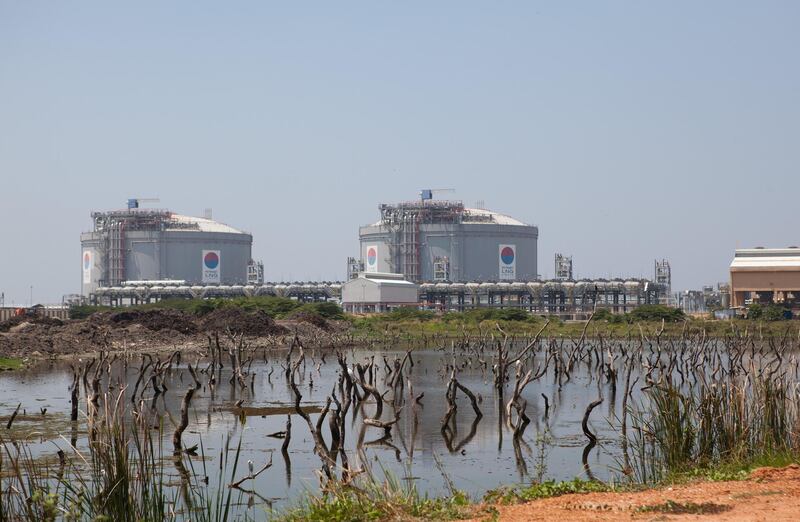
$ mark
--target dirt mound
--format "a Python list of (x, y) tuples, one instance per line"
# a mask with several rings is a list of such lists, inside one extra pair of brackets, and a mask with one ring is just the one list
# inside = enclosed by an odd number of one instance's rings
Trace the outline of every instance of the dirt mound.
[(34, 316), (14, 316), (4, 321), (0, 322), (0, 332), (7, 332), (16, 326), (24, 323), (44, 325), (47, 326), (62, 326), (64, 322), (56, 318), (32, 315)]
[(222, 332), (230, 331), (236, 334), (242, 334), (253, 336), (278, 335), (288, 333), (285, 327), (276, 324), (272, 318), (261, 310), (249, 311), (234, 307), (224, 307), (205, 314), (198, 322), (198, 326), (203, 330), (209, 332), (217, 331)]
[(288, 319), (303, 323), (307, 323), (324, 330), (328, 330), (329, 325), (326, 319), (319, 314), (311, 311), (303, 310), (299, 310), (289, 314)]
[(177, 310), (156, 309), (152, 310), (128, 310), (117, 312), (103, 312), (94, 314), (88, 319), (91, 323), (117, 327), (124, 327), (134, 325), (140, 325), (152, 331), (172, 330), (187, 335), (197, 333), (198, 329), (191, 315)]

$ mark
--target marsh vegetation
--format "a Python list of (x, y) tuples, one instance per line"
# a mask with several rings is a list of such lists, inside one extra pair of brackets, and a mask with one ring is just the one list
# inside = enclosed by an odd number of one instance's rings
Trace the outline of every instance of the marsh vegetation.
[(209, 520), (287, 518), (456, 518), (468, 514), (467, 504), (491, 491), (494, 499), (529, 499), (566, 492), (653, 483), (688, 473), (757, 461), (794, 460), (800, 451), (798, 335), (761, 336), (758, 330), (736, 330), (721, 339), (687, 329), (674, 336), (664, 328), (630, 328), (625, 336), (591, 334), (589, 322), (574, 336), (552, 336), (545, 320), (524, 334), (508, 332), (501, 324), (462, 331), (461, 335), (425, 335), (408, 338), (390, 333), (364, 342), (350, 333), (258, 347), (237, 331), (209, 336), (205, 352), (191, 358), (177, 351), (160, 356), (127, 352), (101, 353), (93, 358), (2, 375), (0, 480), (3, 496), (0, 520)]

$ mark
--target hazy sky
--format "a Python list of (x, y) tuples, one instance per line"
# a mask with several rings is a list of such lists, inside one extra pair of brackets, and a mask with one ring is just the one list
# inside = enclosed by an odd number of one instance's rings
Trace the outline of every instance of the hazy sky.
[(577, 276), (652, 276), (655, 257), (671, 261), (674, 287), (684, 289), (726, 279), (734, 247), (797, 245), (800, 216), (800, 2), (378, 2), (48, 2), (0, 0), (0, 289), (7, 301), (28, 302), (31, 284), (36, 302), (53, 302), (80, 288), (80, 232), (90, 229), (89, 211), (123, 207), (128, 197), (160, 197), (162, 207), (194, 215), (211, 206), (216, 219), (254, 233), (253, 257), (264, 260), (269, 280), (343, 279), (347, 255), (357, 255), (357, 226), (378, 219), (377, 204), (415, 198), (420, 188), (454, 187), (467, 206), (484, 199), (487, 207), (540, 226), (539, 265), (543, 276), (552, 276), (554, 251), (573, 254)]

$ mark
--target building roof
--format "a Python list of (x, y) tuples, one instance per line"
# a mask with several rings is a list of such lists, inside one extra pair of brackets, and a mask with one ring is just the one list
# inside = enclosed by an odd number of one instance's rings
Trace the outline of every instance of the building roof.
[[(386, 279), (368, 278), (370, 279), (363, 278), (368, 281), (381, 285), (394, 286), (417, 286), (412, 282), (404, 280), (390, 279)], [(356, 281), (360, 279), (354, 279), (351, 281)]]
[(223, 223), (209, 219), (183, 215), (172, 213), (169, 220), (178, 225), (174, 227), (168, 225), (166, 230), (182, 230), (181, 225), (186, 226), (198, 226), (192, 230), (206, 232), (230, 233), (239, 234), (245, 233), (240, 230)]
[[(528, 226), (527, 224), (507, 215), (489, 210), (484, 209), (464, 208), (463, 220), (462, 223), (473, 224), (495, 224), (521, 226)], [(384, 221), (380, 220), (370, 225), (377, 227), (382, 225)]]
[(344, 284), (367, 281), (384, 286), (397, 286), (416, 287), (417, 285), (410, 281), (406, 280), (403, 274), (380, 272), (359, 272), (358, 277), (345, 282)]
[[(465, 208), (464, 223), (469, 223), (476, 222), (483, 223), (487, 217), (492, 219), (492, 221), (498, 224), (506, 225), (527, 226), (526, 224), (516, 219), (504, 214), (488, 210), (482, 209)], [(482, 217), (483, 219), (470, 220), (470, 216)]]
[(793, 268), (800, 270), (800, 248), (769, 249), (759, 248), (752, 249), (737, 249), (733, 260), (729, 269), (734, 270), (780, 269)]

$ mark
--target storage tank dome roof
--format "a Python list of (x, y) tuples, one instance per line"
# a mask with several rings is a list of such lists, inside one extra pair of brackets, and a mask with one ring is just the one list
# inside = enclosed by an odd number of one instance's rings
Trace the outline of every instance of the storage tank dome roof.
[[(484, 209), (464, 208), (464, 212), (463, 223), (474, 224), (495, 224), (521, 226), (528, 226), (527, 224), (507, 215), (489, 210)], [(380, 220), (369, 226), (377, 227), (382, 225), (384, 221)]]
[(190, 229), (195, 231), (241, 234), (245, 232), (223, 223), (209, 219), (198, 217), (182, 215), (172, 213), (169, 220), (176, 225), (174, 226), (167, 225), (167, 230), (183, 230), (185, 226), (198, 227)]
[[(464, 223), (484, 223), (487, 218), (491, 219), (494, 223), (504, 225), (527, 226), (526, 224), (514, 218), (507, 215), (489, 210), (481, 209), (465, 208)], [(473, 216), (478, 219), (469, 219)]]

